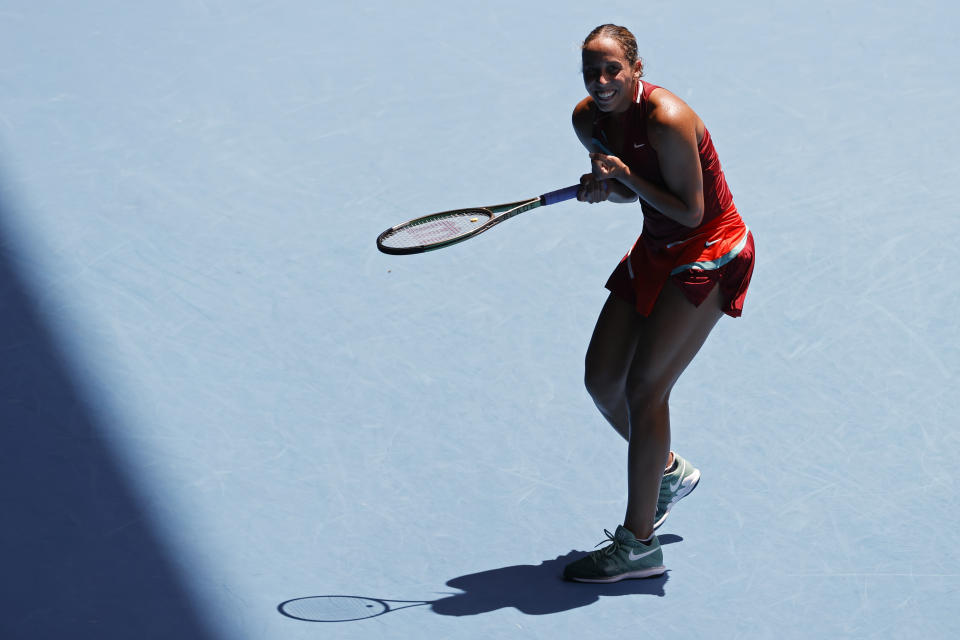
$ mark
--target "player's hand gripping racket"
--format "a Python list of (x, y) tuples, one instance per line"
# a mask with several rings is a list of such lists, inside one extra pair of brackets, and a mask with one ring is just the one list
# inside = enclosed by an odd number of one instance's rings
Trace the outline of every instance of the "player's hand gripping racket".
[(578, 184), (541, 195), (535, 198), (493, 206), (458, 209), (419, 217), (386, 230), (377, 239), (377, 247), (381, 252), (397, 255), (419, 253), (449, 246), (475, 236), (503, 221), (529, 210), (575, 198), (580, 188)]

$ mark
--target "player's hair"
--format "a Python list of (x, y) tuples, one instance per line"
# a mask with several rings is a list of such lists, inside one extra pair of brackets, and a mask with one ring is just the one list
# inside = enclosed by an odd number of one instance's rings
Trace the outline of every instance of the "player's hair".
[(627, 61), (632, 68), (639, 59), (641, 66), (640, 76), (643, 76), (643, 63), (642, 59), (638, 57), (638, 51), (637, 42), (635, 36), (625, 27), (613, 24), (603, 24), (592, 30), (585, 39), (580, 49), (585, 48), (589, 43), (598, 38), (603, 37), (611, 38), (619, 43), (623, 51)]

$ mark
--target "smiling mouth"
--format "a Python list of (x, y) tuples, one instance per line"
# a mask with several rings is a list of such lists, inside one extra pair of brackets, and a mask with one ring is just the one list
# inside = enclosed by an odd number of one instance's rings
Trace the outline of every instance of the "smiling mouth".
[(597, 91), (595, 95), (599, 99), (605, 101), (609, 100), (615, 95), (616, 91), (614, 90), (609, 90), (607, 91)]

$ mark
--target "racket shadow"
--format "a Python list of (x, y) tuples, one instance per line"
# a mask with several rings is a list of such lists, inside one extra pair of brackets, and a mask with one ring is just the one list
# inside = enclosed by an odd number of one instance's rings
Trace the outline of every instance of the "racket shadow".
[[(567, 554), (535, 565), (515, 565), (462, 576), (450, 580), (446, 584), (463, 592), (431, 602), (431, 608), (436, 614), (452, 616), (471, 616), (511, 607), (527, 615), (545, 615), (558, 613), (593, 604), (603, 597), (642, 595), (665, 596), (665, 585), (669, 578), (667, 573), (657, 577), (606, 584), (578, 583), (563, 580), (562, 573), (567, 564), (586, 555), (586, 551), (572, 551)], [(679, 535), (666, 534), (659, 537), (661, 544), (671, 544), (683, 540)]]

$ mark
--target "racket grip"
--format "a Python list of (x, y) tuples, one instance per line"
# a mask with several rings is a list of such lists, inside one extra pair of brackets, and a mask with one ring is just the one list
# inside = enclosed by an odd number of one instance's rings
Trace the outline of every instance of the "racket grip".
[(577, 184), (541, 195), (540, 197), (544, 205), (550, 205), (572, 199), (576, 197), (580, 188), (580, 184)]

